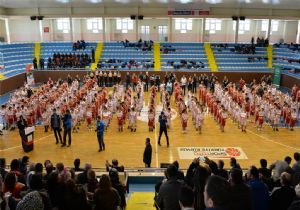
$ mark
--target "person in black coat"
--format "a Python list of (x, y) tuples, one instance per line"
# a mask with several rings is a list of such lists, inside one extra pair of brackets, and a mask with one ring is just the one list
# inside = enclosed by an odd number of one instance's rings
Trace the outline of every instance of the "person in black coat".
[(146, 145), (143, 156), (143, 161), (145, 164), (145, 166), (146, 168), (151, 167), (152, 151), (152, 147), (150, 143), (150, 138), (146, 138), (146, 143), (145, 143)]
[[(51, 128), (53, 129), (56, 140), (56, 143), (57, 145), (60, 140), (61, 145), (62, 144), (61, 129), (61, 120), (60, 116), (56, 113), (56, 109), (53, 109), (53, 114), (51, 116)], [(59, 136), (59, 140), (58, 142), (58, 138)]]
[(37, 60), (36, 56), (33, 60), (33, 65), (34, 69), (38, 69)]
[(19, 130), (19, 134), (22, 140), (22, 141), (26, 140), (25, 129), (27, 126), (27, 121), (23, 118), (22, 114), (19, 118), (19, 120), (17, 122), (17, 126)]

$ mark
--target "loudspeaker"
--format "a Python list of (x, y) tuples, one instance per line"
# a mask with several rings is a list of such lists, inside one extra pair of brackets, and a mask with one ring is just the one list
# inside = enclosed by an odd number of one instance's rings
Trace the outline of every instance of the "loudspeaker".
[(32, 16), (29, 18), (33, 21), (37, 19), (37, 16)]
[(235, 21), (239, 20), (238, 19), (238, 17), (236, 16), (232, 16), (232, 20)]
[(136, 15), (132, 15), (130, 16), (131, 20), (135, 20), (136, 19)]
[(138, 18), (139, 20), (143, 20), (144, 16), (143, 15), (139, 15)]
[(38, 21), (39, 20), (43, 20), (44, 16), (37, 16)]
[(240, 16), (240, 20), (243, 21), (245, 21), (246, 17), (245, 19), (245, 16)]

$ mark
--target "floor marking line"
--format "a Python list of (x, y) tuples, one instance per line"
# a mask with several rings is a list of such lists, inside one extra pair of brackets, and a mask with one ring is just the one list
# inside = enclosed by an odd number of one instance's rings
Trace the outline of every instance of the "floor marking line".
[(282, 146), (287, 148), (300, 151), (300, 148), (298, 148), (287, 145), (284, 144), (270, 139), (260, 135), (250, 130), (247, 130), (247, 132), (249, 132), (261, 138), (261, 139), (265, 139), (263, 140), (268, 141)]
[[(42, 137), (35, 141), (33, 142), (36, 143), (37, 143), (47, 138), (48, 137), (52, 136), (53, 135), (55, 134), (49, 134), (49, 135)], [(21, 145), (17, 146), (11, 147), (1, 150), (0, 151), (1, 152), (3, 152), (13, 149), (15, 149), (23, 146)]]

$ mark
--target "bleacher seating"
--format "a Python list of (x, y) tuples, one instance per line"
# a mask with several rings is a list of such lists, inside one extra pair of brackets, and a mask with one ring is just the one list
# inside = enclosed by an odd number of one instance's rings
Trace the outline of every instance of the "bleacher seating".
[[(144, 51), (140, 49), (133, 47), (124, 47), (123, 43), (119, 42), (107, 42), (106, 44), (105, 42), (100, 62), (105, 67), (109, 68), (107, 67), (114, 66), (118, 69), (121, 70), (126, 70), (130, 69), (126, 66), (127, 67), (122, 67), (122, 63), (126, 63), (130, 61), (130, 60), (134, 60), (138, 63), (147, 63), (151, 64), (153, 61), (153, 51)], [(123, 61), (122, 62), (114, 63), (104, 63), (109, 60), (112, 59)], [(139, 70), (143, 68), (141, 65), (140, 67), (136, 69), (140, 69)]]
[[(271, 70), (267, 68), (267, 59), (266, 61), (267, 55), (266, 48), (262, 47), (256, 47), (255, 54), (241, 54), (237, 52), (232, 52), (231, 49), (234, 49), (235, 44), (226, 44), (229, 46), (225, 48), (223, 47), (217, 47), (216, 44), (212, 44), (212, 46), (218, 67), (219, 67), (219, 71), (269, 71)], [(248, 58), (255, 58), (255, 60), (253, 61), (248, 61)], [(259, 60), (256, 58), (260, 57), (261, 59)]]
[[(288, 45), (274, 45), (274, 60), (273, 62), (274, 66), (278, 66), (282, 68), (283, 68), (284, 72), (296, 76), (300, 77), (300, 74), (294, 74), (296, 73), (300, 73), (300, 48), (297, 50), (291, 48), (290, 49)], [(295, 61), (297, 60), (298, 62)]]
[(45, 68), (47, 67), (48, 59), (49, 57), (53, 58), (53, 54), (59, 52), (60, 54), (64, 53), (68, 54), (71, 53), (71, 54), (75, 53), (76, 55), (78, 54), (87, 53), (91, 58), (91, 49), (93, 48), (96, 50), (97, 43), (95, 42), (86, 42), (86, 49), (84, 50), (79, 50), (73, 51), (73, 43), (69, 42), (50, 42), (48, 43), (42, 43), (41, 46), (41, 58), (42, 56), (45, 60)]
[(25, 71), (26, 65), (27, 64), (31, 64), (32, 62), (34, 51), (34, 44), (32, 43), (22, 43), (18, 44), (0, 44), (0, 51), (3, 55), (3, 61), (4, 69), (2, 72), (5, 77), (8, 77), (16, 75)]
[[(170, 51), (166, 54), (162, 52), (161, 53), (161, 64), (162, 70), (169, 70), (169, 69), (173, 70), (173, 68), (170, 64), (170, 62), (174, 62), (174, 66), (179, 65), (181, 60), (191, 61), (195, 62), (201, 66), (204, 65), (204, 68), (198, 68), (198, 70), (209, 70), (208, 67), (208, 63), (207, 58), (205, 52), (203, 43), (161, 43), (161, 49), (165, 46), (172, 46), (170, 47), (176, 50), (174, 51)], [(182, 68), (179, 70), (190, 70), (187, 68)], [(201, 61), (204, 64), (200, 64)], [(192, 69), (195, 70), (197, 69)]]

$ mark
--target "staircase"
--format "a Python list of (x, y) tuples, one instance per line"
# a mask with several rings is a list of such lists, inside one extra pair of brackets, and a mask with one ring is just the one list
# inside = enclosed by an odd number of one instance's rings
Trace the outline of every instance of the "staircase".
[(268, 68), (272, 68), (273, 66), (273, 45), (270, 44), (267, 48), (268, 62)]
[(37, 60), (37, 63), (39, 67), (39, 61), (41, 53), (41, 43), (35, 43), (34, 48), (34, 56)]
[(101, 42), (96, 44), (98, 45), (97, 46), (95, 52), (95, 61), (93, 64), (92, 62), (91, 69), (93, 71), (97, 69), (97, 65), (101, 57), (103, 49), (104, 44)]
[(158, 42), (154, 43), (153, 50), (154, 66), (154, 70), (156, 71), (160, 71), (161, 69), (161, 62), (160, 47), (160, 43), (156, 43)]
[(210, 68), (212, 72), (217, 72), (218, 70), (218, 68), (214, 54), (211, 47), (210, 43), (206, 43), (205, 42), (204, 47), (206, 54), (209, 66), (209, 68)]

